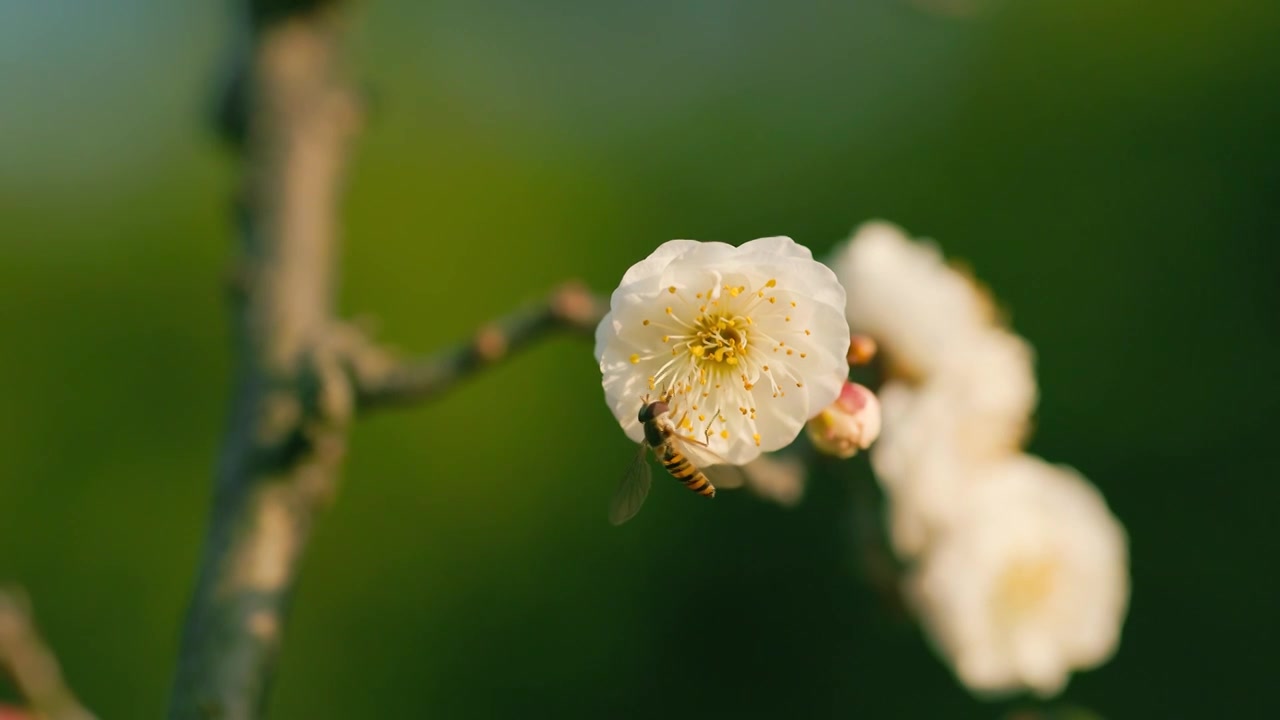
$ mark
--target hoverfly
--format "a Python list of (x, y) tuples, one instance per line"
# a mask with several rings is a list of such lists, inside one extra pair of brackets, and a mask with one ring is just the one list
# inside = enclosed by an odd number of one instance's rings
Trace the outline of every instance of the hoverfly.
[[(670, 408), (665, 401), (644, 402), (637, 417), (643, 426), (645, 436), (637, 454), (623, 476), (613, 496), (609, 517), (612, 525), (620, 525), (634, 516), (639, 511), (651, 487), (651, 470), (646, 457), (650, 449), (663, 465), (667, 472), (691, 490), (710, 499), (715, 496), (716, 488), (707, 475), (717, 476), (727, 486), (742, 484), (739, 469), (706, 448), (706, 444), (678, 435), (667, 415)], [(712, 462), (700, 468), (689, 458), (690, 454), (708, 457)]]

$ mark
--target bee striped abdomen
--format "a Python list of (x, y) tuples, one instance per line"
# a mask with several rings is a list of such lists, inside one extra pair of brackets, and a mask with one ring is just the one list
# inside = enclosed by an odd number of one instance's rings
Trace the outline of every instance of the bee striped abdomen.
[(674, 477), (691, 490), (707, 497), (715, 497), (715, 488), (701, 471), (696, 468), (684, 455), (669, 447), (663, 458), (664, 467)]

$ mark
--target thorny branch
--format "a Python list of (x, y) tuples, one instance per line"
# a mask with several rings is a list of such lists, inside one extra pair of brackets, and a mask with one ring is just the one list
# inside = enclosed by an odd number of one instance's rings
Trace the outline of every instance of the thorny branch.
[(0, 588), (0, 667), (7, 671), (33, 711), (40, 717), (49, 720), (94, 720), (94, 716), (82, 706), (64, 681), (58, 662), (37, 631), (30, 613), (29, 603), (24, 593), (18, 590)]

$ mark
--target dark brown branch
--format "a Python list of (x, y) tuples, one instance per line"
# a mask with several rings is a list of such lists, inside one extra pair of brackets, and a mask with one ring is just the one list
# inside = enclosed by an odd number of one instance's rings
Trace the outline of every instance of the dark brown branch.
[(342, 80), (339, 49), (342, 30), (336, 8), (324, 2), (251, 2), (242, 19), (250, 25), (239, 37), (236, 84), (244, 114), (244, 171), (238, 211), (241, 256), (233, 274), (236, 300), (234, 397), (216, 476), (212, 512), (196, 586), (179, 649), (179, 662), (168, 717), (185, 720), (220, 718), (239, 720), (260, 717), (273, 673), (289, 599), (314, 518), (337, 482), (352, 406), (351, 388), (339, 362), (326, 353), (331, 328), (339, 198), (348, 144), (358, 124), (355, 98)]
[(467, 342), (421, 359), (398, 361), (385, 351), (374, 346), (356, 347), (348, 353), (348, 360), (355, 382), (358, 407), (362, 410), (392, 405), (415, 403), (434, 398), (477, 371), (509, 358), (521, 350), (555, 332), (567, 332), (591, 337), (607, 309), (607, 303), (578, 283), (568, 283), (558, 288), (544, 303), (524, 309), (484, 326)]
[(24, 593), (13, 589), (0, 589), (0, 664), (11, 676), (17, 688), (37, 716), (51, 720), (94, 720), (94, 716), (81, 705), (73, 693), (66, 685), (56, 658), (38, 633), (31, 616), (28, 601)]

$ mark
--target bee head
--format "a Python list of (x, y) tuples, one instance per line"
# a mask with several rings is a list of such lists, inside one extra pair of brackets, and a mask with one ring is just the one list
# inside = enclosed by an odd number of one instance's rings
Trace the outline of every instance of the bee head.
[(655, 401), (643, 405), (639, 412), (638, 418), (641, 423), (647, 423), (668, 412), (669, 407), (667, 403), (660, 401)]

